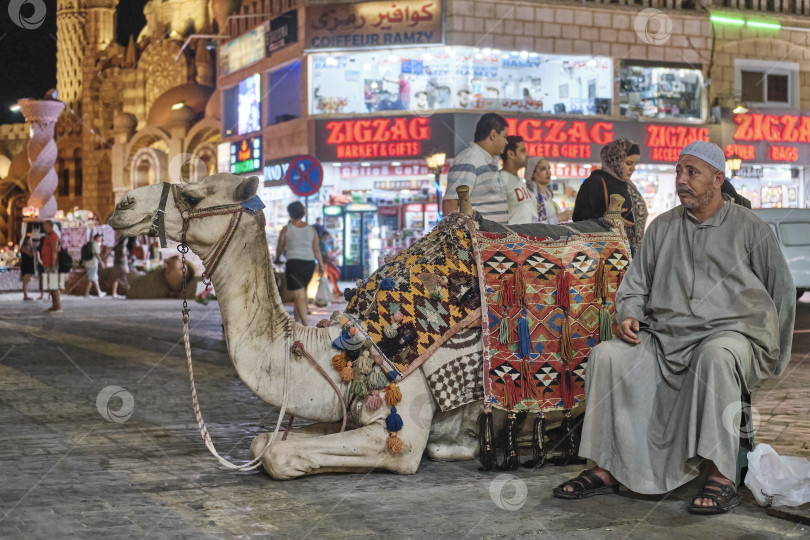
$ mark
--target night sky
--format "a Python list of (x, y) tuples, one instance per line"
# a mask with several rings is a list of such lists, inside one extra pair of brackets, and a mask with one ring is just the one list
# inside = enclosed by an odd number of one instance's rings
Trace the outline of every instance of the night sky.
[[(10, 123), (25, 122), (22, 114), (9, 109), (18, 99), (26, 97), (39, 98), (43, 97), (48, 89), (56, 87), (56, 0), (29, 0), (22, 8), (23, 17), (29, 18), (35, 13), (34, 4), (39, 2), (45, 5), (45, 18), (41, 25), (34, 29), (24, 29), (13, 23), (8, 12), (9, 1), (5, 0), (0, 11), (0, 71), (0, 123)], [(147, 0), (119, 0), (118, 11), (117, 42), (127, 45), (130, 33), (136, 37), (145, 24), (143, 8)]]

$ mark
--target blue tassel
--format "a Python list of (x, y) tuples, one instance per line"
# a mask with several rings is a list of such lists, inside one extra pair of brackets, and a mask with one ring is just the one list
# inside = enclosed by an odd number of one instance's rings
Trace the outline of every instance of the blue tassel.
[(393, 371), (393, 370), (387, 373), (388, 378), (392, 381), (396, 381), (399, 374), (397, 371)]
[(517, 329), (518, 327), (519, 349), (518, 347), (519, 356), (524, 357), (530, 353), (531, 347), (531, 341), (529, 328), (525, 317), (519, 317)]
[(380, 283), (379, 289), (382, 290), (394, 290), (395, 286), (395, 282), (391, 276), (387, 276), (389, 277), (384, 278)]
[(396, 407), (391, 407), (390, 412), (386, 419), (386, 429), (390, 432), (399, 432), (403, 426), (403, 422), (401, 418), (397, 413)]

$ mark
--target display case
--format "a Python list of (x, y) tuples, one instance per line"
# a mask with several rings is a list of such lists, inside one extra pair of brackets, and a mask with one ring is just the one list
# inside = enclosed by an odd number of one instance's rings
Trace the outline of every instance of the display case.
[(653, 118), (688, 118), (701, 119), (701, 94), (703, 83), (701, 71), (687, 65), (673, 64), (667, 65), (638, 61), (623, 61), (619, 76), (620, 80), (619, 102), (621, 115), (632, 118), (644, 117)]

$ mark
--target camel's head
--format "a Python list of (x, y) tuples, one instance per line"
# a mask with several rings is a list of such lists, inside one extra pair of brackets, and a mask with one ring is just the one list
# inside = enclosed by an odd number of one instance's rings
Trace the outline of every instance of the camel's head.
[[(176, 241), (180, 241), (183, 221), (178, 205), (191, 211), (247, 202), (255, 196), (259, 181), (257, 177), (244, 178), (226, 172), (205, 177), (201, 182), (174, 184), (168, 192), (165, 208), (164, 223), (166, 237)], [(116, 205), (114, 212), (108, 223), (123, 235), (134, 236), (149, 233), (150, 227), (159, 207), (164, 184), (156, 184), (128, 191)], [(223, 215), (204, 218), (204, 223), (195, 219), (190, 223), (187, 233), (188, 245), (209, 246), (221, 237), (228, 225), (231, 216)]]

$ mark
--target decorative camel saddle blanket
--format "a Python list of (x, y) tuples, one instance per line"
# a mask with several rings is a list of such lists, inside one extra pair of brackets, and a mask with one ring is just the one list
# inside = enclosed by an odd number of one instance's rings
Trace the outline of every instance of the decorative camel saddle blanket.
[(612, 337), (614, 325), (615, 295), (624, 272), (630, 261), (629, 248), (624, 236), (616, 231), (581, 233), (574, 231), (564, 238), (537, 238), (504, 229), (504, 233), (477, 232), (475, 236), (482, 299), (483, 371), (485, 406), (516, 412), (543, 412), (560, 409), (570, 409), (584, 399), (584, 380), (588, 355), (595, 344)]
[[(350, 300), (345, 313), (332, 315), (341, 330), (333, 345), (338, 352), (332, 363), (349, 386), (350, 400), (363, 399), (367, 408), (377, 410), (384, 400), (391, 409), (385, 423), (390, 435), (387, 448), (396, 453), (403, 447), (397, 436), (403, 425), (395, 407), (403, 397), (397, 383), (421, 366), (440, 408), (445, 411), (484, 397), (484, 409), (501, 408), (511, 412), (569, 409), (584, 398), (585, 361), (593, 345), (611, 337), (615, 292), (630, 258), (623, 230), (609, 229), (597, 222), (577, 226), (593, 232), (581, 232), (568, 227), (506, 228), (481, 220), (481, 227), (467, 215), (456, 213), (445, 218), (431, 232), (347, 293)], [(459, 331), (481, 324), (484, 354), (465, 337), (451, 345), (457, 352), (444, 351), (435, 358), (430, 357)], [(559, 237), (533, 236), (538, 230), (568, 233)]]

